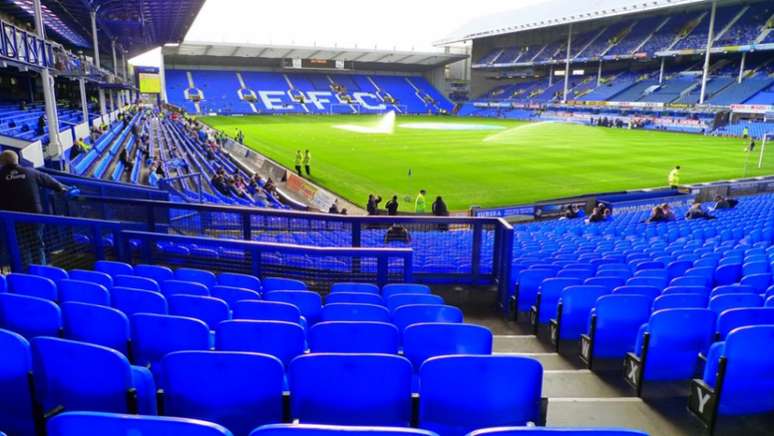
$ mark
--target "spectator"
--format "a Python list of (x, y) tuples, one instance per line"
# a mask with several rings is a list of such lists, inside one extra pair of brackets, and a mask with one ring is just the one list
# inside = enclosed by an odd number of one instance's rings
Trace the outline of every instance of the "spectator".
[(435, 216), (449, 216), (449, 212), (447, 206), (441, 196), (437, 196), (436, 200), (432, 203), (432, 214)]
[(564, 216), (564, 218), (569, 219), (573, 219), (578, 217), (578, 209), (575, 205), (571, 204), (572, 205), (569, 205), (565, 211)]
[(661, 209), (664, 217), (664, 221), (672, 221), (676, 220), (676, 216), (672, 210), (670, 205), (666, 203), (665, 203), (661, 205)]
[(220, 193), (224, 195), (228, 195), (229, 193), (228, 186), (227, 186), (223, 177), (221, 174), (216, 173), (212, 178), (211, 182), (214, 188)]
[(302, 170), (301, 166), (303, 161), (303, 156), (300, 150), (297, 150), (297, 152), (295, 158), (295, 169), (298, 175), (302, 177)]
[(661, 206), (657, 206), (652, 209), (650, 217), (648, 218), (646, 222), (649, 223), (660, 222), (664, 222), (665, 220), (664, 212)]
[(725, 197), (718, 194), (715, 198), (716, 205), (715, 203), (714, 207), (710, 210), (732, 209), (738, 204), (738, 200), (732, 199), (728, 199)]
[(367, 211), (369, 215), (379, 215), (378, 205), (382, 200), (382, 198), (373, 194), (369, 194), (367, 205)]
[(334, 199), (334, 200), (330, 207), (329, 208), (328, 213), (333, 214), (339, 214), (338, 204), (338, 200), (336, 199)]
[(606, 210), (603, 206), (599, 205), (593, 209), (593, 210), (591, 214), (588, 219), (588, 223), (595, 223), (604, 221), (605, 218), (604, 214), (604, 210)]
[(42, 136), (45, 132), (46, 121), (45, 114), (41, 114), (38, 119), (37, 124), (36, 136)]
[(385, 244), (392, 242), (396, 242), (411, 243), (411, 238), (409, 233), (406, 228), (398, 224), (392, 224), (388, 229), (385, 235)]
[(420, 190), (416, 198), (415, 203), (415, 213), (418, 214), (424, 214), (426, 211), (426, 200), (425, 198), (426, 192), (423, 188), (422, 190)]
[(277, 193), (277, 189), (271, 177), (269, 177), (264, 185), (264, 189), (269, 193), (276, 196)]
[(348, 213), (347, 209), (346, 208), (342, 208), (340, 212), (341, 215), (347, 215)]
[(698, 201), (694, 201), (694, 202), (689, 209), (685, 216), (685, 218), (689, 220), (694, 219), (709, 219), (707, 220), (715, 219), (715, 217), (711, 215), (707, 212), (703, 210), (701, 203)]
[(399, 206), (398, 199), (397, 195), (393, 195), (392, 199), (387, 202), (385, 206), (389, 216), (396, 216), (398, 211)]
[(124, 165), (126, 169), (131, 171), (133, 164), (129, 158), (128, 155), (126, 148), (122, 148), (122, 149), (119, 156), (119, 161), (124, 164)]

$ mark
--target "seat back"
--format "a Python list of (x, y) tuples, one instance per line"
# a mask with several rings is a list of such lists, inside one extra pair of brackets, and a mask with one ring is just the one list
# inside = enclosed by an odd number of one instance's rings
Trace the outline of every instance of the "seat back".
[(487, 327), (472, 324), (450, 323), (420, 323), (407, 326), (403, 333), (403, 354), (412, 362), (414, 369), (418, 371), (424, 362), (435, 356), (461, 354), (484, 355), (492, 355), (493, 334)]
[(214, 330), (221, 321), (230, 319), (229, 308), (225, 301), (217, 298), (203, 296), (183, 295), (173, 295), (168, 298), (170, 315), (195, 318), (201, 320), (207, 324), (210, 330)]
[(735, 329), (741, 327), (755, 325), (774, 325), (774, 308), (766, 307), (762, 308), (757, 307), (753, 308), (739, 308), (729, 309), (721, 313), (717, 319), (717, 331), (721, 340), (724, 340), (729, 333)]
[(54, 281), (45, 277), (35, 275), (18, 273), (9, 273), (6, 277), (9, 292), (17, 294), (47, 299), (53, 301), (58, 301), (58, 296), (57, 286)]
[(276, 357), (287, 367), (294, 358), (304, 353), (305, 347), (305, 334), (303, 329), (299, 324), (280, 321), (231, 320), (222, 322), (217, 326), (215, 348), (220, 351), (232, 351), (262, 353)]
[(177, 280), (167, 280), (161, 283), (161, 290), (165, 296), (178, 295), (187, 295), (210, 296), (209, 288), (203, 284), (191, 281)]
[(262, 292), (262, 283), (257, 277), (246, 274), (224, 272), (218, 274), (217, 281), (219, 285), (248, 289), (258, 293)]
[(30, 344), (20, 335), (11, 331), (0, 329), (0, 383), (0, 410), (0, 429), (11, 434), (30, 435), (35, 434), (32, 398), (30, 394), (29, 375), (32, 369)]
[(731, 284), (736, 283), (741, 279), (742, 275), (742, 265), (738, 264), (727, 264), (718, 266), (715, 271), (714, 278), (714, 284), (719, 286), (720, 285), (727, 285)]
[(275, 301), (288, 303), (297, 307), (301, 313), (306, 319), (309, 325), (313, 325), (320, 320), (322, 309), (322, 299), (318, 293), (309, 291), (271, 291), (264, 295), (264, 298), (269, 301)]
[(347, 303), (334, 303), (323, 306), (322, 311), (321, 321), (352, 321), (391, 322), (391, 318), (389, 310), (383, 306), (367, 304)]
[(587, 285), (604, 286), (610, 291), (620, 286), (625, 286), (625, 279), (617, 277), (592, 277), (585, 280), (583, 284)]
[(113, 277), (115, 287), (122, 287), (138, 289), (156, 292), (160, 292), (161, 290), (158, 283), (154, 280), (149, 278), (132, 275), (122, 275), (120, 274)]
[(128, 264), (123, 262), (101, 260), (96, 262), (94, 270), (96, 271), (105, 273), (109, 275), (113, 278), (118, 275), (134, 275), (134, 270), (132, 266)]
[(296, 323), (300, 323), (301, 313), (299, 309), (294, 305), (288, 303), (269, 301), (238, 301), (233, 308), (233, 319), (245, 319), (275, 321), (282, 321)]
[(740, 284), (744, 286), (749, 286), (755, 289), (756, 293), (764, 293), (771, 284), (772, 278), (772, 273), (757, 273), (743, 276), (741, 280), (740, 279)]
[(652, 301), (649, 297), (643, 295), (627, 294), (614, 294), (599, 296), (594, 307), (594, 313), (596, 317), (596, 328), (592, 350), (594, 358), (623, 358), (627, 352), (633, 351), (639, 329), (642, 324), (647, 322), (650, 316)]
[[(714, 335), (715, 325), (715, 314), (708, 309), (694, 308), (678, 308), (661, 310), (654, 312), (645, 328), (650, 337), (647, 359), (643, 375), (644, 380), (673, 381), (689, 379), (694, 373), (699, 353), (706, 353)], [(638, 351), (642, 349), (642, 338), (638, 338), (638, 342), (634, 349)]]
[(157, 265), (139, 264), (134, 266), (134, 274), (138, 276), (148, 278), (153, 280), (160, 284), (166, 280), (170, 280), (174, 278), (174, 272), (168, 267)]
[(708, 299), (706, 295), (691, 293), (687, 294), (673, 294), (658, 296), (653, 302), (653, 311), (674, 308), (706, 308), (708, 303)]
[(429, 286), (423, 284), (411, 283), (394, 283), (385, 285), (382, 290), (382, 295), (385, 300), (389, 298), (392, 295), (396, 294), (411, 293), (415, 293), (430, 294), (431, 292)]
[(222, 426), (206, 421), (182, 418), (147, 416), (94, 412), (64, 412), (53, 417), (47, 423), (47, 436), (76, 436), (86, 434), (117, 435), (157, 435), (216, 436), (233, 436), (231, 432)]
[(103, 286), (109, 290), (113, 287), (113, 281), (112, 277), (108, 274), (103, 272), (86, 270), (79, 269), (69, 270), (69, 278), (74, 280), (78, 280), (91, 282), (99, 284)]
[(341, 303), (351, 303), (366, 304), (385, 305), (385, 301), (381, 295), (368, 293), (359, 293), (338, 292), (336, 293), (332, 293), (326, 296), (326, 304)]
[(700, 294), (704, 295), (709, 296), (709, 292), (707, 288), (702, 286), (678, 285), (665, 288), (661, 295), (678, 294)]
[(68, 272), (61, 268), (53, 266), (47, 265), (38, 265), (32, 264), (28, 266), (28, 274), (35, 275), (47, 278), (53, 281), (58, 284), (60, 280), (69, 278)]
[(210, 346), (210, 340), (209, 329), (204, 322), (194, 318), (166, 315), (140, 313), (130, 317), (132, 343), (131, 344), (133, 357), (136, 364), (149, 366), (158, 380), (161, 373), (161, 360), (166, 354), (176, 351), (201, 350), (208, 350)]
[(308, 289), (305, 283), (299, 280), (275, 277), (266, 277), (262, 282), (262, 287), (264, 292), (268, 292), (280, 290), (294, 290), (303, 291)]
[(275, 357), (253, 353), (198, 351), (181, 351), (168, 354), (163, 360), (164, 411), (168, 415), (203, 419), (222, 425), (241, 435), (247, 434), (258, 426), (265, 424), (282, 422), (283, 414), (283, 403), (282, 396), (284, 380), (284, 371), (282, 363)]
[(175, 279), (178, 280), (199, 283), (209, 288), (217, 284), (217, 278), (214, 273), (204, 270), (192, 268), (178, 268), (175, 272)]
[(114, 349), (127, 357), (129, 352), (128, 348), (130, 336), (130, 330), (129, 321), (125, 314), (119, 310), (104, 306), (75, 302), (68, 302), (61, 305), (64, 334), (65, 338), (99, 345)]
[(125, 413), (130, 412), (129, 390), (133, 388), (132, 373), (129, 362), (124, 355), (107, 347), (51, 337), (36, 337), (31, 340), (32, 350), (33, 372), (35, 376), (35, 384), (36, 398), (47, 412), (60, 405), (66, 410), (80, 410), (101, 411)]
[(334, 322), (320, 322), (311, 328), (309, 334), (309, 345), (312, 353), (369, 353), (398, 354), (400, 339), (398, 330), (393, 324), (381, 322), (355, 322), (338, 321)]
[(544, 280), (555, 275), (555, 271), (548, 269), (528, 269), (520, 272), (519, 274), (517, 307), (520, 312), (527, 312), (531, 306), (535, 304), (537, 293), (540, 286)]
[(393, 313), (393, 322), (401, 333), (411, 324), (432, 322), (459, 323), (463, 322), (463, 315), (461, 310), (457, 307), (446, 305), (408, 305), (397, 308)]
[(291, 436), (295, 435), (302, 436), (410, 436), (438, 436), (434, 433), (426, 430), (408, 428), (384, 427), (364, 426), (346, 426), (303, 424), (275, 424), (260, 427), (252, 432), (249, 436)]
[(594, 307), (598, 298), (609, 293), (608, 289), (602, 286), (580, 285), (567, 287), (563, 290), (560, 301), (561, 305), (561, 317), (559, 339), (566, 340), (578, 340), (581, 334), (585, 332), (591, 309)]
[(558, 278), (548, 278), (543, 281), (539, 288), (540, 302), (538, 322), (541, 324), (547, 324), (551, 318), (555, 317), (557, 304), (563, 290), (570, 286), (581, 285), (582, 280), (578, 278)]
[(709, 309), (716, 313), (718, 315), (726, 310), (734, 308), (751, 307), (758, 307), (763, 306), (764, 301), (760, 295), (754, 294), (748, 294), (742, 293), (740, 294), (732, 294), (718, 295), (711, 298), (709, 302)]
[(439, 356), (426, 361), (420, 369), (420, 389), (419, 424), (422, 428), (444, 435), (464, 435), (473, 430), (485, 427), (516, 425), (523, 426), (530, 422), (538, 422), (541, 414), (541, 400), (543, 369), (538, 361), (530, 358), (511, 356)]
[(342, 282), (334, 283), (331, 287), (330, 293), (338, 293), (342, 292), (351, 293), (364, 293), (379, 294), (380, 290), (378, 286), (374, 284), (368, 283)]
[(431, 304), (444, 305), (444, 299), (438, 295), (418, 293), (420, 294), (392, 294), (387, 300), (387, 306), (390, 311), (393, 311), (399, 307), (402, 306), (414, 304)]
[(471, 432), (468, 436), (533, 436), (537, 435), (572, 436), (648, 436), (647, 433), (635, 430), (621, 429), (594, 428), (546, 427), (493, 427), (495, 428), (482, 429)]
[(410, 423), (411, 415), (411, 385), (412, 369), (411, 364), (405, 357), (382, 354), (335, 354), (322, 353), (299, 356), (291, 362), (288, 373), (291, 402), (292, 419), (323, 424), (385, 426), (407, 427)]
[(735, 284), (731, 285), (724, 285), (715, 287), (712, 291), (710, 295), (713, 297), (718, 295), (731, 294), (745, 293), (750, 294), (756, 294), (758, 293), (754, 288), (744, 285)]
[(107, 289), (102, 285), (93, 282), (69, 279), (62, 279), (58, 284), (60, 302), (79, 302), (106, 306), (110, 306), (110, 295)]
[(128, 317), (136, 313), (151, 313), (164, 314), (168, 313), (168, 309), (167, 302), (163, 295), (151, 291), (118, 287), (111, 289), (111, 302), (113, 307), (121, 311)]
[(28, 338), (39, 336), (56, 336), (60, 334), (62, 324), (61, 317), (61, 312), (58, 306), (50, 300), (35, 297), (5, 293), (0, 293), (0, 328), (12, 331)]
[(639, 276), (637, 277), (632, 277), (627, 280), (626, 285), (631, 286), (648, 286), (657, 288), (659, 290), (659, 294), (667, 285), (669, 281), (664, 277), (655, 277)]
[(233, 309), (234, 305), (239, 301), (244, 300), (261, 300), (261, 295), (257, 292), (249, 289), (224, 285), (216, 285), (211, 288), (211, 295), (224, 301)]
[(703, 276), (696, 275), (698, 276), (685, 276), (677, 277), (671, 280), (669, 284), (671, 286), (700, 286), (705, 288), (709, 285), (707, 279)]
[(644, 295), (653, 300), (661, 294), (661, 289), (657, 287), (653, 286), (645, 285), (626, 285), (613, 289), (612, 294)]
[(774, 348), (770, 345), (774, 343), (774, 325), (758, 325), (742, 327), (732, 330), (726, 338), (725, 347), (725, 357), (727, 362), (719, 409), (720, 415), (750, 415), (770, 412), (774, 410), (774, 396), (770, 395), (774, 387)]

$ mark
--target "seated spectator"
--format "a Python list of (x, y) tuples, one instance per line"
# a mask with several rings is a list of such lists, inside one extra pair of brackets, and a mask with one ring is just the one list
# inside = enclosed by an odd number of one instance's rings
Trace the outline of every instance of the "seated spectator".
[(718, 194), (715, 198), (715, 203), (714, 207), (710, 210), (732, 209), (738, 204), (738, 200), (733, 199), (729, 199)]
[(212, 185), (217, 191), (223, 195), (229, 195), (229, 190), (222, 175), (216, 173), (213, 177), (211, 181)]
[(271, 177), (269, 177), (264, 185), (264, 189), (268, 192), (273, 195), (275, 195), (277, 189)]
[(124, 165), (126, 169), (131, 171), (133, 164), (131, 160), (129, 158), (126, 148), (122, 148), (122, 149), (119, 156), (119, 161), (124, 164)]
[(672, 221), (676, 220), (676, 217), (669, 204), (665, 203), (661, 205), (661, 209), (663, 213), (664, 217), (664, 221)]
[(662, 222), (666, 221), (665, 217), (664, 212), (661, 206), (659, 206), (661, 205), (657, 206), (652, 209), (650, 217), (646, 220), (647, 223)]
[(703, 209), (701, 203), (698, 201), (694, 201), (694, 202), (689, 209), (685, 216), (685, 218), (689, 220), (694, 219), (715, 219), (715, 217), (711, 215)]
[(406, 228), (398, 224), (394, 224), (390, 226), (385, 235), (384, 243), (396, 242), (411, 243), (411, 238), (409, 233)]
[(604, 211), (607, 209), (602, 206), (603, 205), (597, 205), (593, 210), (587, 221), (589, 223), (594, 223), (601, 222), (605, 220)]
[(579, 216), (579, 209), (574, 205), (569, 205), (566, 209), (564, 213), (564, 218), (568, 219), (572, 219), (580, 217)]

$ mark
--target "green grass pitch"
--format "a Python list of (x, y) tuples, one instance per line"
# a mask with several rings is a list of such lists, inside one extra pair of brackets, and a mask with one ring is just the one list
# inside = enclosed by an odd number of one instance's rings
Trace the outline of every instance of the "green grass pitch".
[[(757, 168), (758, 153), (745, 153), (742, 139), (707, 137), (700, 135), (591, 127), (559, 123), (527, 123), (505, 120), (462, 118), (398, 116), (393, 134), (368, 134), (342, 130), (334, 126), (345, 124), (369, 126), (379, 121), (377, 116), (332, 116), (290, 115), (284, 116), (208, 117), (201, 118), (208, 124), (233, 136), (238, 127), (244, 132), (246, 145), (292, 169), (296, 149), (310, 149), (312, 153), (312, 181), (364, 207), (369, 193), (376, 193), (386, 199), (395, 193), (400, 197), (402, 210), (410, 210), (414, 205), (402, 200), (407, 196), (414, 197), (419, 189), (426, 189), (430, 200), (441, 194), (451, 210), (463, 210), (473, 205), (488, 207), (518, 204), (590, 193), (663, 186), (671, 169), (678, 164), (682, 166), (681, 183), (692, 183), (744, 177), (747, 165), (747, 176), (771, 174), (774, 167), (774, 156), (766, 156), (762, 170)], [(435, 129), (407, 128), (406, 123), (418, 124), (420, 128), (427, 123), (443, 123)], [(477, 130), (457, 130), (460, 128), (481, 128)]]

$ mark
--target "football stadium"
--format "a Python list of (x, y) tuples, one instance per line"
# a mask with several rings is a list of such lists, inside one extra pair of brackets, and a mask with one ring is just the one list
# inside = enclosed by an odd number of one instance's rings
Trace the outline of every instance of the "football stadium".
[(348, 0), (264, 2), (248, 0), (0, 0), (0, 436), (522, 436), (546, 434), (588, 436), (761, 436), (774, 434), (774, 3), (770, 0), (435, 0), (381, 4)]

